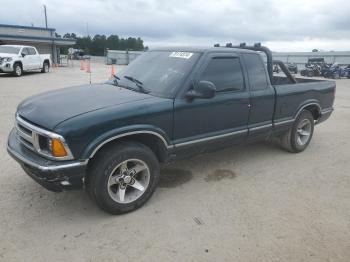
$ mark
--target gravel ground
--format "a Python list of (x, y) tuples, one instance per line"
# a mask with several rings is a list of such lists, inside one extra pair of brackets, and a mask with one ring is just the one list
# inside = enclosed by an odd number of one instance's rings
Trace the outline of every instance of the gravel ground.
[[(0, 140), (0, 261), (202, 261), (340, 261), (349, 262), (350, 256), (350, 80), (337, 80), (337, 89), (335, 111), (329, 120), (316, 127), (313, 139), (307, 150), (299, 154), (289, 154), (273, 144), (262, 143), (228, 149), (171, 164), (163, 169), (159, 187), (148, 203), (136, 212), (120, 216), (111, 216), (99, 210), (84, 191), (54, 193), (47, 191), (28, 177), (16, 162), (9, 157), (6, 151), (7, 136), (13, 125), (15, 108), (20, 101), (29, 96), (45, 91), (89, 82), (89, 75), (79, 70), (79, 63), (72, 68), (55, 68), (48, 74), (28, 74), (20, 78), (0, 75), (1, 103)], [(110, 67), (98, 63), (92, 63), (92, 82), (101, 82), (109, 77)]]

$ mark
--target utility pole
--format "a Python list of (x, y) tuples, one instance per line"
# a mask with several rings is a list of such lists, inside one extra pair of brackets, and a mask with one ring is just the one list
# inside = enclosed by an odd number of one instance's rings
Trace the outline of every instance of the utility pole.
[(46, 28), (48, 28), (47, 17), (46, 5), (43, 5), (44, 9), (45, 21)]

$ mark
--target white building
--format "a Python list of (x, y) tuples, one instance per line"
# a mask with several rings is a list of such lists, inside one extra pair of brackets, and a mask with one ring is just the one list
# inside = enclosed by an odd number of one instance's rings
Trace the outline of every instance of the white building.
[(51, 28), (34, 27), (24, 26), (10, 25), (0, 24), (0, 44), (30, 45), (36, 47), (39, 53), (46, 54), (51, 54), (51, 58), (54, 64), (59, 63), (60, 47), (71, 46), (75, 44), (76, 40), (72, 39), (61, 38), (55, 37), (55, 29)]

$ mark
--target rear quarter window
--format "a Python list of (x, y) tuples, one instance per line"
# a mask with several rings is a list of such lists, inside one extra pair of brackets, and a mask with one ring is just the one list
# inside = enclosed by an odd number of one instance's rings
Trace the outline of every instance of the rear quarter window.
[(263, 62), (261, 58), (258, 54), (245, 54), (243, 55), (246, 68), (248, 74), (250, 86), (251, 91), (252, 90), (262, 90), (267, 88), (268, 86), (268, 81), (264, 63)]

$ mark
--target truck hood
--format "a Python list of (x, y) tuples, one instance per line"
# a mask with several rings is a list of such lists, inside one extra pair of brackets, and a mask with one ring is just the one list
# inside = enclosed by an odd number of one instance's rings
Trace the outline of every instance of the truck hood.
[(15, 58), (19, 56), (18, 54), (3, 53), (0, 53), (0, 58), (8, 57)]
[(61, 89), (40, 94), (29, 98), (23, 101), (17, 108), (17, 113), (23, 118), (46, 129), (53, 130), (57, 125), (66, 120), (76, 116), (104, 108), (138, 101), (152, 98), (152, 96), (123, 88), (107, 84), (97, 84), (93, 85), (87, 85)]

